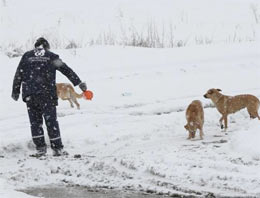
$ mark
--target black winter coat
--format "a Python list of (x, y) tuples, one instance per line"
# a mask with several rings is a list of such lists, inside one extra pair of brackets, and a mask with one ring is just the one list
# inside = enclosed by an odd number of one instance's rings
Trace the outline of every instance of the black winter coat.
[(13, 82), (13, 94), (20, 94), (20, 88), (22, 84), (22, 98), (25, 103), (31, 96), (41, 94), (45, 98), (53, 102), (57, 105), (58, 98), (56, 91), (56, 70), (60, 71), (63, 74), (72, 82), (74, 86), (80, 85), (81, 81), (74, 71), (70, 68), (60, 59), (58, 55), (51, 52), (36, 48), (36, 49), (26, 52), (23, 56), (17, 68)]

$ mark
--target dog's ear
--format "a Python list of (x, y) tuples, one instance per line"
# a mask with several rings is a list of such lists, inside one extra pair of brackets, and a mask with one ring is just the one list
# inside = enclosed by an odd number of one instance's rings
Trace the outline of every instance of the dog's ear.
[(215, 89), (220, 92), (223, 90), (219, 89)]

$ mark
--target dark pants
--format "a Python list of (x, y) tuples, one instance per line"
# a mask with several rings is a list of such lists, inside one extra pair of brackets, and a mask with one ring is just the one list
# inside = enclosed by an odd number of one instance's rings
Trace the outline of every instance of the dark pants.
[(43, 95), (32, 95), (34, 96), (27, 97), (26, 100), (29, 118), (30, 119), (31, 127), (32, 138), (37, 150), (42, 149), (40, 148), (46, 147), (43, 128), (42, 129), (43, 122), (43, 118), (44, 118), (48, 133), (52, 149), (62, 149), (63, 147), (60, 134), (59, 125), (57, 120), (56, 107), (55, 102), (49, 99), (45, 98), (45, 96)]

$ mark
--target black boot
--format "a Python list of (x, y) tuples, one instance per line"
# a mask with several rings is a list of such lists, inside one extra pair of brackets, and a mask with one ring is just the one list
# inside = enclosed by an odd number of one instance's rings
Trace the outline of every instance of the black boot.
[(45, 156), (47, 152), (47, 147), (39, 147), (41, 148), (37, 148), (36, 153), (31, 155), (31, 157), (38, 157), (36, 158), (40, 157)]
[(53, 149), (53, 156), (57, 157), (60, 156), (66, 156), (70, 154), (66, 151), (62, 149)]

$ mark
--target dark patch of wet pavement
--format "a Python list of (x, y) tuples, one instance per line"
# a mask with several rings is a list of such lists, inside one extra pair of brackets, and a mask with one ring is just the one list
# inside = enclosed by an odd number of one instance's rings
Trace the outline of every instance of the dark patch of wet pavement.
[(37, 187), (29, 188), (24, 190), (20, 190), (20, 191), (25, 193), (36, 197), (53, 198), (158, 198), (169, 197), (165, 195), (159, 195), (143, 193), (142, 192), (118, 190), (96, 189), (90, 189), (85, 187), (79, 186), (72, 186), (74, 187), (66, 186), (57, 186), (53, 187), (49, 186), (44, 186), (46, 187)]

